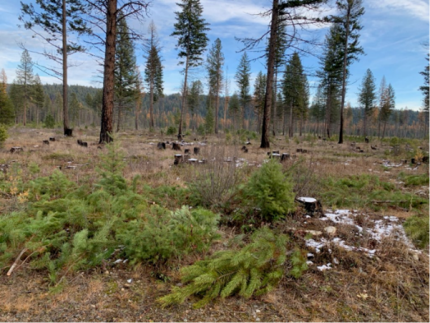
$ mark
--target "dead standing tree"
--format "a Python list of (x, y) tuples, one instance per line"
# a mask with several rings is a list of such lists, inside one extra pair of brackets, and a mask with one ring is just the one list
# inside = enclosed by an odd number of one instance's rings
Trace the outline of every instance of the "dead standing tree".
[(269, 34), (269, 50), (259, 57), (267, 57), (267, 74), (266, 91), (263, 110), (262, 131), (262, 135), (260, 148), (270, 148), (269, 136), (270, 114), (270, 108), (272, 103), (273, 93), (273, 86), (275, 70), (275, 63), (278, 34), (280, 30), (279, 25), (283, 23), (286, 27), (287, 48), (294, 48), (301, 51), (304, 50), (298, 47), (302, 43), (314, 43), (299, 36), (299, 29), (304, 28), (309, 25), (317, 23), (324, 23), (326, 19), (306, 17), (298, 11), (303, 9), (312, 10), (317, 9), (320, 5), (326, 2), (326, 0), (273, 0), (271, 9), (259, 15), (266, 16), (271, 16), (271, 21), (269, 30), (258, 39), (252, 38), (239, 39), (244, 45), (242, 51), (255, 49), (265, 37)]
[[(110, 135), (113, 131), (114, 86), (115, 84), (114, 70), (115, 66), (116, 41), (117, 37), (117, 26), (119, 21), (131, 16), (142, 21), (144, 17), (143, 12), (147, 11), (149, 1), (145, 1), (137, 0), (133, 1), (117, 0), (87, 0), (91, 10), (88, 14), (89, 18), (89, 22), (93, 27), (93, 35), (99, 40), (91, 44), (97, 46), (104, 45), (103, 82), (103, 91), (101, 120), (100, 143), (107, 143), (112, 141)], [(130, 39), (139, 39), (142, 37), (137, 33), (130, 29)]]

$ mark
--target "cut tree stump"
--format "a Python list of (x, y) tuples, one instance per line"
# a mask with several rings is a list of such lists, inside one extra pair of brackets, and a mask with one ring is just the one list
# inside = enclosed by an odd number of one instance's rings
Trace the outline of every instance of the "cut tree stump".
[(176, 154), (174, 157), (174, 165), (177, 165), (183, 161), (182, 154)]
[(181, 148), (179, 144), (174, 142), (173, 144), (172, 142), (172, 149), (175, 150), (181, 151)]
[(301, 204), (310, 216), (316, 216), (314, 215), (324, 216), (322, 205), (317, 199), (310, 197), (299, 197), (295, 199)]
[(21, 147), (12, 147), (10, 150), (11, 153), (14, 153), (23, 152), (23, 148)]
[(157, 144), (157, 148), (161, 150), (162, 149), (166, 149), (166, 143), (162, 142), (160, 142)]
[(288, 160), (289, 158), (290, 160), (290, 154), (286, 153), (283, 153), (281, 156), (281, 162), (284, 162)]
[(198, 155), (200, 152), (200, 148), (198, 147), (194, 147), (193, 151), (195, 155)]

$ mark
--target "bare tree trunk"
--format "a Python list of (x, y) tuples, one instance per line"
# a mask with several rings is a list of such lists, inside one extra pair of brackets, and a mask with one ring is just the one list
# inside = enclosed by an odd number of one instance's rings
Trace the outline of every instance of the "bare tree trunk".
[(63, 66), (63, 125), (64, 135), (72, 135), (69, 127), (68, 108), (68, 67), (67, 38), (67, 25), (66, 20), (67, 16), (66, 9), (66, 0), (62, 0), (62, 44)]
[(150, 123), (150, 130), (152, 131), (154, 127), (154, 85), (152, 80), (150, 83), (150, 92), (149, 103)]
[(117, 7), (117, 0), (109, 0), (108, 3), (106, 17), (107, 17), (106, 26), (105, 62), (104, 71), (103, 88), (102, 109), (100, 143), (107, 143), (113, 141), (109, 135), (112, 134), (113, 128), (113, 117), (114, 95), (114, 77), (116, 37), (117, 23), (116, 19)]
[(347, 15), (347, 19), (345, 28), (346, 30), (345, 40), (343, 70), (342, 87), (342, 91), (340, 121), (339, 139), (338, 143), (341, 144), (343, 143), (343, 139), (344, 117), (344, 109), (346, 90), (347, 64), (348, 48), (349, 26), (350, 15), (351, 9), (351, 7), (348, 3)]
[(274, 78), (275, 78), (274, 85), (274, 91), (272, 99), (273, 113), (273, 135), (276, 135), (276, 121), (277, 119), (276, 112), (277, 88), (277, 67), (275, 67)]
[(276, 47), (278, 27), (278, 18), (279, 14), (278, 7), (278, 0), (273, 0), (272, 13), (270, 36), (269, 42), (268, 65), (267, 80), (266, 87), (266, 91), (264, 105), (263, 119), (262, 132), (262, 136), (260, 148), (270, 148), (269, 134), (268, 133), (270, 122), (270, 111), (273, 93), (272, 85), (274, 76), (274, 68)]
[(184, 111), (186, 107), (187, 87), (187, 83), (188, 71), (189, 65), (188, 56), (187, 54), (185, 69), (185, 74), (183, 91), (182, 95), (181, 110), (179, 127), (178, 134), (178, 138), (182, 137), (182, 129), (183, 117)]
[(293, 106), (291, 102), (290, 105), (290, 112), (289, 129), (289, 137), (292, 138), (294, 134), (293, 123)]

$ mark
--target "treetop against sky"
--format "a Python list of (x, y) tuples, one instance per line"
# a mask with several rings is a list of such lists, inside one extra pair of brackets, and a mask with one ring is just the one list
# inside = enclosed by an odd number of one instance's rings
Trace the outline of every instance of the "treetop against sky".
[[(423, 83), (421, 72), (426, 63), (425, 57), (428, 50), (423, 44), (429, 42), (429, 4), (427, 0), (364, 0), (365, 13), (361, 20), (363, 26), (360, 41), (366, 55), (362, 56), (350, 68), (346, 100), (353, 106), (358, 106), (359, 87), (368, 67), (373, 73), (378, 87), (383, 75), (394, 88), (396, 95), (396, 108), (420, 109), (423, 104), (422, 92), (418, 89)], [(201, 0), (203, 7), (203, 17), (210, 25), (208, 50), (216, 38), (220, 38), (225, 58), (225, 68), (228, 68), (228, 79), (230, 83), (230, 94), (237, 90), (234, 75), (242, 55), (239, 51), (244, 47), (236, 38), (259, 37), (266, 32), (271, 18), (256, 15), (267, 10), (271, 7), (271, 0)], [(38, 38), (33, 38), (33, 33), (23, 27), (19, 28), (20, 1), (0, 1), (0, 68), (4, 68), (10, 83), (16, 78), (16, 69), (22, 54), (21, 43), (28, 49), (34, 61), (42, 65), (51, 65), (53, 63), (34, 53), (53, 50)], [(163, 60), (165, 89), (166, 94), (179, 92), (183, 78), (183, 66), (178, 65), (177, 51), (175, 47), (177, 40), (171, 35), (175, 21), (175, 12), (179, 10), (175, 0), (157, 0), (152, 2), (146, 22), (142, 24), (136, 21), (129, 21), (129, 26), (145, 36), (148, 32), (148, 26), (152, 19), (157, 28), (162, 47), (161, 54)], [(101, 86), (101, 68), (93, 56), (81, 52), (70, 56), (69, 84)], [(311, 48), (303, 47), (312, 54), (300, 54), (311, 88), (311, 95), (315, 94), (318, 80), (314, 74), (320, 68), (317, 56), (321, 54), (322, 48)], [(303, 32), (304, 37), (313, 38), (322, 43), (330, 26), (313, 26), (311, 30)], [(261, 59), (251, 62), (251, 82), (252, 86), (259, 71), (265, 72), (265, 61)], [(204, 66), (190, 71), (191, 80), (202, 80), (207, 94), (208, 86)], [(136, 57), (142, 73), (144, 69), (143, 44), (136, 41)], [(34, 73), (39, 73), (43, 83), (61, 83), (58, 79), (43, 73), (36, 68)], [(320, 15), (335, 14), (334, 0), (329, 0), (330, 7), (325, 7)], [(250, 59), (260, 56), (262, 52), (248, 52)], [(34, 0), (22, 0), (26, 3), (34, 3)], [(93, 50), (95, 54), (101, 55), (99, 51)], [(291, 55), (291, 51), (286, 52)]]

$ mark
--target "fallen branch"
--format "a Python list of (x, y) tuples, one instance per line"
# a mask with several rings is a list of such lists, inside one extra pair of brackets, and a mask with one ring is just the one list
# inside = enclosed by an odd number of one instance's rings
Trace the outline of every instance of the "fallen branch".
[(14, 269), (17, 265), (18, 262), (22, 256), (28, 249), (26, 248), (24, 248), (18, 256), (13, 264), (7, 273), (7, 276), (10, 276), (12, 273)]

